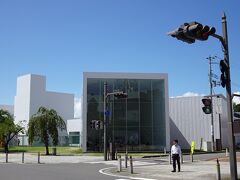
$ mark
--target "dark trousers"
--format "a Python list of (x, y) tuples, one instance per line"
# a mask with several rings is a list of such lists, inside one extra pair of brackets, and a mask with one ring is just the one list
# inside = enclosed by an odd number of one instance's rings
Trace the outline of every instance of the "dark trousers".
[(180, 171), (180, 158), (179, 154), (174, 154), (172, 155), (173, 163), (173, 170), (176, 171), (176, 162), (177, 160), (178, 167), (178, 171)]

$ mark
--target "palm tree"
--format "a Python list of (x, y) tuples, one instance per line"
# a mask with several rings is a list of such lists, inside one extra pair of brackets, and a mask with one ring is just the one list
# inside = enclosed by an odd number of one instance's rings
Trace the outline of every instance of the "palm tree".
[(62, 130), (60, 131), (66, 130), (66, 125), (64, 121), (61, 116), (58, 115), (56, 111), (52, 109), (48, 109), (45, 107), (40, 107), (35, 115), (32, 116), (29, 122), (28, 127), (29, 144), (32, 144), (34, 140), (40, 140), (40, 142), (44, 143), (44, 144), (46, 148), (46, 155), (49, 155), (49, 137), (53, 138), (52, 139), (52, 145), (57, 146), (59, 142), (58, 135), (58, 130)]

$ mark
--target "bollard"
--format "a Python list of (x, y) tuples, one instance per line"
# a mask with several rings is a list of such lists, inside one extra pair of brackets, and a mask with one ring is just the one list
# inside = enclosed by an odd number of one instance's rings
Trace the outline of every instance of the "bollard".
[(22, 152), (22, 163), (24, 163), (24, 152)]
[(195, 161), (194, 160), (192, 152), (191, 155), (191, 162)]
[(107, 160), (110, 160), (110, 152), (108, 150), (107, 155)]
[(181, 156), (181, 164), (183, 164), (183, 154), (181, 154), (180, 158)]
[(217, 162), (216, 166), (217, 170), (216, 177), (217, 180), (221, 180), (220, 166), (219, 160), (217, 158)]
[(40, 164), (40, 152), (38, 152), (38, 164)]
[(118, 158), (118, 172), (121, 172), (122, 170), (122, 162), (121, 155), (119, 155)]
[(130, 169), (132, 175), (133, 173), (133, 159), (131, 155), (130, 157)]
[(8, 152), (6, 152), (6, 163), (8, 163)]
[(125, 157), (125, 168), (129, 167), (128, 166), (127, 164), (128, 162), (128, 154), (126, 152)]
[(115, 156), (117, 159), (115, 160), (118, 160), (118, 153), (116, 148)]
[(166, 155), (167, 154), (166, 147), (164, 147), (164, 154)]
[(169, 164), (172, 164), (172, 160), (171, 153), (169, 153)]
[(229, 157), (229, 152), (227, 147), (226, 150), (226, 157)]
[(56, 156), (57, 154), (57, 149), (58, 148), (54, 147), (52, 149), (52, 155)]

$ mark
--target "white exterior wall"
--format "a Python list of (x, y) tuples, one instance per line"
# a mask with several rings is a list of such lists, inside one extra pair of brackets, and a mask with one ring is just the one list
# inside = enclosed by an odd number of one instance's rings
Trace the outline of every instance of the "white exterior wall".
[(169, 103), (168, 98), (169, 100), (168, 87), (168, 76), (167, 74), (159, 73), (116, 73), (106, 72), (102, 73), (94, 72), (84, 72), (83, 75), (83, 96), (82, 115), (82, 134), (81, 139), (83, 150), (83, 152), (86, 152), (87, 140), (87, 80), (88, 78), (92, 78), (121, 79), (164, 79), (165, 93), (165, 97), (166, 99), (165, 104), (165, 108), (166, 120), (165, 118), (166, 126), (166, 143), (167, 147), (166, 147), (169, 151), (170, 147), (170, 135), (169, 118), (168, 113), (169, 115)]
[(31, 83), (31, 76), (29, 75), (25, 75), (27, 76), (22, 76), (17, 78), (17, 87), (15, 99), (14, 106), (14, 112), (15, 120), (17, 123), (24, 120), (29, 121), (30, 111), (30, 92), (31, 86), (30, 81)]
[(81, 143), (82, 127), (82, 120), (80, 119), (70, 119), (68, 120), (67, 121), (67, 132), (69, 136), (70, 134), (68, 133), (73, 132), (79, 132), (79, 144), (70, 144), (70, 141), (69, 144), (71, 146), (80, 146), (81, 148)]
[(7, 110), (10, 114), (14, 115), (14, 106), (12, 105), (0, 105), (0, 109)]
[(80, 132), (81, 135), (82, 127), (82, 123), (81, 119), (70, 119), (68, 120), (67, 121), (67, 130), (68, 134), (70, 132)]
[[(200, 150), (201, 138), (205, 141), (211, 141), (211, 115), (205, 114), (202, 110), (203, 105), (202, 100), (203, 96), (196, 96), (192, 97), (182, 97), (170, 98), (169, 102), (170, 106), (169, 110), (170, 114), (170, 124), (171, 140), (178, 139), (183, 149), (189, 149), (192, 141), (195, 141), (195, 148)], [(222, 96), (220, 98), (214, 97), (213, 100), (214, 122), (214, 133), (215, 139), (220, 139), (219, 116), (218, 112), (215, 110), (218, 108), (217, 103), (218, 105), (218, 99), (222, 99), (220, 106), (221, 111), (221, 121), (222, 143), (223, 147), (227, 147), (227, 138), (225, 134), (227, 130), (227, 126), (226, 120), (227, 122), (226, 111), (226, 102)]]
[(46, 91), (46, 76), (34, 75), (31, 74), (23, 76), (17, 78), (17, 92), (15, 97), (15, 101), (14, 112), (15, 120), (17, 123), (21, 121), (26, 120), (25, 126), (27, 127), (30, 117), (35, 114), (41, 106), (56, 110), (61, 117), (66, 121), (68, 119), (72, 119), (74, 116), (74, 95), (65, 93), (50, 92)]

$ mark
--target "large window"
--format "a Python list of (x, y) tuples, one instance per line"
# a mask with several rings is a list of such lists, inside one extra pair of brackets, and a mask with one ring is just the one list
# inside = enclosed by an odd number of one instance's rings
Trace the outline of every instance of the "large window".
[(69, 144), (73, 146), (79, 146), (80, 144), (80, 132), (69, 132)]
[(127, 146), (130, 151), (158, 151), (166, 146), (166, 126), (165, 121), (166, 117), (165, 110), (165, 93), (164, 80), (138, 79), (105, 79), (91, 78), (87, 80), (87, 151), (103, 151), (103, 130), (90, 129), (90, 124), (91, 120), (103, 120), (103, 92), (104, 82), (108, 82), (108, 92), (112, 92), (116, 90), (127, 92), (129, 98), (125, 99), (116, 99), (113, 97), (108, 98), (108, 109), (110, 113), (109, 117), (107, 118), (108, 126), (108, 141), (115, 143), (117, 149), (124, 150)]

